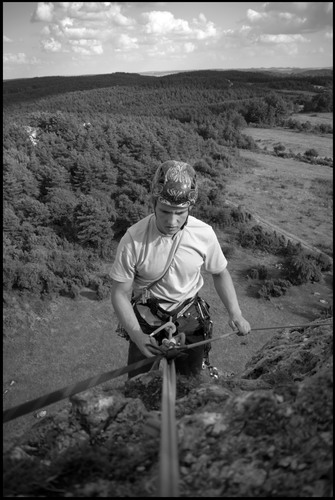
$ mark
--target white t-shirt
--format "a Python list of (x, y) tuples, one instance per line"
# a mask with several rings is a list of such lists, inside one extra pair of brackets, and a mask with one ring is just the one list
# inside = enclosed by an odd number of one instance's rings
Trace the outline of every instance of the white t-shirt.
[(163, 302), (162, 307), (167, 310), (171, 310), (187, 299), (194, 296), (203, 287), (203, 278), (201, 274), (201, 268), (212, 274), (220, 273), (226, 268), (227, 262), (215, 233), (211, 226), (192, 216), (188, 216), (187, 224), (175, 236), (165, 235), (157, 230), (155, 214), (151, 214), (129, 228), (119, 243), (115, 260), (112, 266), (110, 276), (115, 280), (121, 282), (132, 282), (135, 296), (139, 295), (141, 290), (156, 280), (163, 272), (166, 266), (171, 248), (175, 239), (181, 237), (180, 242), (169, 269), (163, 278), (150, 289), (152, 295)]

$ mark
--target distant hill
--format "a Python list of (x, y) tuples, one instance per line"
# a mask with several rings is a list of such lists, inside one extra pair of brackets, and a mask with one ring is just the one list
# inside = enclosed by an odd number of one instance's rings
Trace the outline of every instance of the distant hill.
[[(253, 73), (256, 72), (262, 72), (280, 74), (288, 74), (292, 75), (297, 74), (302, 74), (306, 76), (327, 75), (333, 75), (333, 67), (319, 68), (307, 68), (285, 67), (271, 67), (269, 68), (253, 68), (243, 69), (241, 68), (224, 70), (215, 68), (207, 71), (212, 71), (229, 72), (233, 71)], [(164, 76), (180, 73), (184, 73), (188, 72), (193, 73), (203, 70), (174, 70), (170, 71), (159, 71), (139, 72), (140, 75), (147, 76), (163, 77)]]
[(241, 69), (222, 70), (218, 69), (208, 70), (136, 73), (117, 72), (108, 74), (85, 75), (77, 76), (54, 76), (7, 80), (3, 80), (3, 106), (34, 100), (58, 94), (121, 86), (125, 87), (150, 88), (161, 89), (165, 87), (186, 85), (206, 89), (217, 89), (228, 88), (232, 86), (258, 85), (264, 89), (291, 89), (313, 91), (316, 86), (332, 89), (333, 70), (329, 68), (312, 69), (290, 68), (254, 68), (250, 69)]

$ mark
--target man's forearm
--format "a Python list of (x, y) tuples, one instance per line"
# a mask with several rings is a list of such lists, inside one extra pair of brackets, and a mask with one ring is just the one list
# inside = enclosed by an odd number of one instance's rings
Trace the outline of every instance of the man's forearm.
[(226, 270), (219, 274), (213, 276), (214, 285), (217, 292), (222, 302), (226, 308), (228, 312), (228, 314), (232, 317), (241, 315), (241, 311), (239, 305), (235, 289), (232, 279), (228, 270)]
[(229, 316), (229, 325), (233, 328), (237, 328), (239, 332), (238, 335), (245, 335), (249, 333), (251, 329), (249, 323), (242, 315), (239, 305), (234, 285), (231, 276), (226, 268), (224, 271), (216, 275), (213, 275), (213, 279), (215, 288), (222, 302), (226, 308), (228, 312)]
[(130, 301), (127, 294), (116, 286), (112, 288), (111, 300), (114, 310), (120, 322), (129, 335), (130, 339), (134, 342), (142, 353), (147, 357), (151, 357), (155, 355), (148, 348), (148, 344), (156, 345), (156, 341), (144, 333), (141, 328)]
[(125, 294), (116, 292), (118, 293), (112, 293), (112, 303), (115, 312), (120, 322), (129, 335), (131, 339), (135, 342), (139, 334), (143, 334), (140, 326), (128, 297)]

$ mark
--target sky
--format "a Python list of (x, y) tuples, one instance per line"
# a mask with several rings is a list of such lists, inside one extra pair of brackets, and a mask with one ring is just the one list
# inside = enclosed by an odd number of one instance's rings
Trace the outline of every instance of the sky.
[(179, 71), (209, 69), (236, 69), (284, 67), (314, 68), (333, 67), (333, 2), (116, 2), (3, 2), (3, 79), (100, 74), (119, 72), (134, 73)]

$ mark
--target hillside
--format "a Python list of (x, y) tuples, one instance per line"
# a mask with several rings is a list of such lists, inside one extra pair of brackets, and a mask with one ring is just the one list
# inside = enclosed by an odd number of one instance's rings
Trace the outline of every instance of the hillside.
[[(177, 385), (176, 417), (178, 434), (179, 480), (177, 490), (182, 497), (332, 497), (332, 414), (333, 374), (332, 351), (333, 336), (329, 318), (320, 326), (282, 330), (249, 360), (241, 376), (228, 378), (222, 375), (217, 382), (178, 378)], [(37, 422), (16, 445), (4, 457), (4, 496), (112, 497), (157, 496), (159, 477), (160, 443), (161, 372), (154, 371), (147, 375), (138, 377), (116, 389), (96, 388), (72, 397), (60, 411)]]
[(228, 88), (232, 85), (245, 86), (251, 84), (261, 84), (275, 87), (279, 89), (286, 89), (299, 88), (303, 90), (315, 90), (315, 85), (321, 85), (331, 89), (332, 85), (333, 73), (332, 69), (282, 72), (270, 70), (213, 70), (181, 71), (164, 74), (158, 78), (148, 73), (116, 73), (96, 75), (85, 75), (73, 77), (69, 76), (41, 77), (27, 79), (3, 80), (3, 105), (5, 109), (9, 105), (21, 102), (30, 101), (54, 95), (88, 90), (119, 87), (133, 87), (161, 89), (170, 86), (190, 85), (207, 89), (220, 88)]

